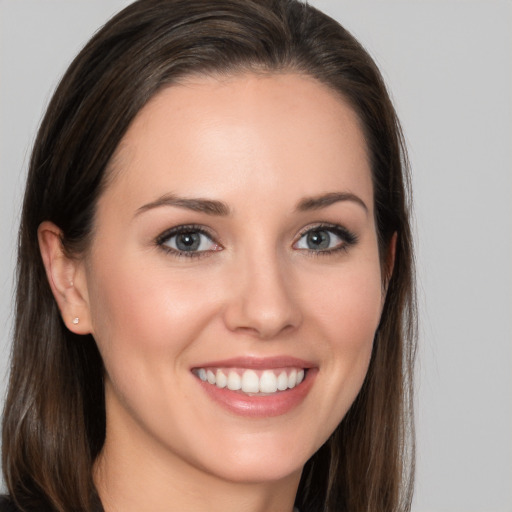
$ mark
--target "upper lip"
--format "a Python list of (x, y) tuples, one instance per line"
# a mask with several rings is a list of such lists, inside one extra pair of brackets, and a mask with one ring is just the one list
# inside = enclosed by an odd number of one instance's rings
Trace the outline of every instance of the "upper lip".
[(310, 361), (295, 357), (282, 355), (283, 356), (267, 357), (261, 357), (245, 356), (213, 361), (209, 361), (199, 364), (193, 366), (193, 368), (212, 368), (210, 367), (257, 369), (267, 369), (291, 367), (302, 368), (307, 369), (316, 366)]

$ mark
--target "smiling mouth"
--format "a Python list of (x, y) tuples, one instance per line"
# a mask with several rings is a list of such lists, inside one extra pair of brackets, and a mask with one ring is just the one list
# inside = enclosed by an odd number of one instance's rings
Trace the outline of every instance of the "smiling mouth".
[(308, 369), (296, 367), (290, 367), (288, 368), (264, 369), (260, 370), (237, 368), (196, 368), (191, 371), (202, 381), (218, 388), (236, 391), (251, 395), (264, 396), (271, 395), (297, 387), (304, 379)]

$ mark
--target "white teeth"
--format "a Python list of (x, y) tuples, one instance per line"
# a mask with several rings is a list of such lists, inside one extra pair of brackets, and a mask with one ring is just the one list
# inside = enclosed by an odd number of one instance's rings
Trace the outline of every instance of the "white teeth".
[(288, 386), (288, 377), (285, 371), (282, 371), (278, 377), (277, 380), (277, 389), (281, 391), (287, 390)]
[(228, 375), (227, 384), (228, 389), (233, 390), (233, 391), (240, 390), (242, 386), (241, 381), (241, 379), (237, 372), (233, 371), (230, 371)]
[(249, 393), (255, 393), (259, 392), (259, 379), (257, 373), (252, 370), (246, 370), (242, 376), (242, 391)]
[(216, 375), (216, 386), (220, 388), (225, 388), (227, 385), (227, 378), (224, 373), (220, 370), (217, 370)]
[(216, 382), (215, 374), (210, 370), (207, 370), (206, 374), (207, 378), (207, 381), (211, 384), (215, 384)]
[(294, 388), (297, 383), (297, 371), (294, 369), (293, 369), (288, 376), (288, 388)]
[(259, 391), (265, 393), (275, 393), (277, 390), (277, 378), (273, 371), (265, 370), (262, 374), (259, 380)]
[(275, 370), (268, 369), (259, 372), (249, 369), (244, 371), (235, 369), (229, 370), (199, 368), (195, 372), (198, 377), (203, 381), (221, 388), (227, 388), (233, 391), (241, 390), (246, 393), (260, 393), (271, 394), (276, 392), (294, 388), (304, 380), (306, 370), (293, 368), (288, 370), (280, 370), (278, 375)]

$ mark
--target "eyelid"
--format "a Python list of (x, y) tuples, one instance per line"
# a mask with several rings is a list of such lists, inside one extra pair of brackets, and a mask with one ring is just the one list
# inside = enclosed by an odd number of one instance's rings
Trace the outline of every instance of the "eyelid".
[(294, 246), (307, 234), (312, 231), (331, 231), (343, 241), (342, 245), (328, 249), (320, 250), (316, 251), (311, 249), (310, 250), (304, 249), (298, 249), (315, 255), (322, 254), (327, 254), (341, 250), (345, 250), (358, 242), (358, 237), (355, 233), (341, 225), (331, 223), (319, 222), (317, 223), (308, 225), (300, 231), (293, 245)]
[[(186, 225), (180, 225), (166, 230), (155, 239), (155, 244), (161, 249), (178, 257), (199, 257), (206, 256), (213, 252), (216, 252), (223, 249), (222, 245), (216, 240), (216, 235), (212, 233), (209, 229), (201, 225), (190, 224)], [(198, 233), (203, 235), (210, 239), (216, 248), (211, 250), (191, 251), (181, 251), (165, 244), (171, 239), (171, 238), (183, 233)]]
[(304, 235), (311, 231), (320, 230), (330, 230), (335, 232), (340, 235), (350, 239), (354, 239), (357, 238), (355, 234), (348, 229), (343, 226), (339, 224), (332, 223), (326, 222), (319, 222), (310, 224), (300, 230), (296, 239), (300, 239)]
[[(155, 240), (156, 245), (167, 252), (171, 253), (177, 257), (196, 257), (207, 256), (224, 248), (217, 240), (217, 236), (208, 228), (202, 225), (190, 224), (186, 225), (180, 225), (166, 230), (158, 236)], [(301, 229), (292, 246), (297, 250), (317, 255), (323, 254), (324, 255), (347, 249), (358, 241), (357, 235), (343, 226), (337, 224), (322, 222), (318, 222), (307, 226)], [(191, 233), (189, 232), (199, 233), (209, 238), (216, 247), (216, 249), (196, 251), (181, 251), (165, 244), (169, 239), (182, 233)], [(343, 241), (337, 246), (331, 248), (318, 250), (299, 248), (295, 247), (298, 242), (307, 234), (312, 231), (322, 231), (320, 230), (330, 231)]]
[(215, 236), (212, 232), (204, 226), (200, 225), (190, 224), (182, 224), (168, 229), (163, 232), (156, 238), (156, 242), (159, 244), (163, 243), (173, 236), (182, 233), (193, 232), (197, 232), (202, 234), (214, 240)]

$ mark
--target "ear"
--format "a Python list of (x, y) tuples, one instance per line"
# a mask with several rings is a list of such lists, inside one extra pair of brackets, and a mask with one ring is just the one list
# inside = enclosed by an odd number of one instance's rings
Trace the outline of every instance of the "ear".
[(60, 311), (63, 320), (68, 329), (76, 334), (89, 334), (91, 330), (91, 322), (84, 262), (80, 259), (70, 257), (66, 252), (62, 244), (62, 231), (53, 222), (45, 221), (38, 227), (38, 241), (49, 284)]
[(384, 299), (387, 292), (388, 286), (392, 276), (394, 268), (396, 251), (397, 239), (397, 232), (394, 232), (389, 243), (383, 270), (383, 285)]

